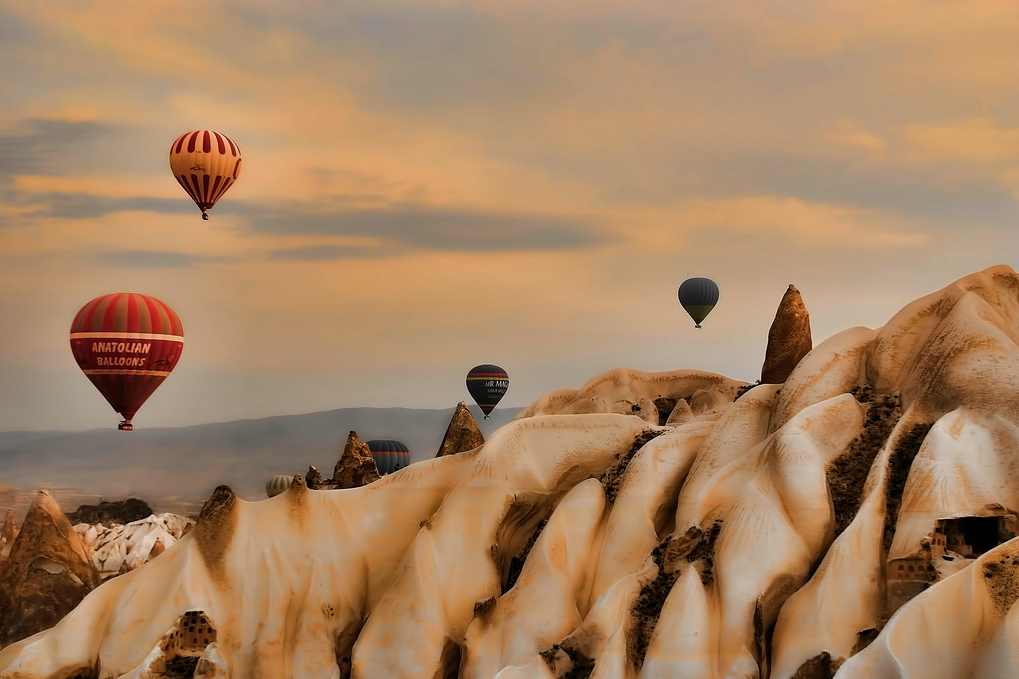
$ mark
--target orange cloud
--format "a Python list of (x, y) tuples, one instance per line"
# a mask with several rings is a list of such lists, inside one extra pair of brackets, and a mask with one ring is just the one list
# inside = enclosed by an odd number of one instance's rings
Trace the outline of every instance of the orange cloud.
[(993, 120), (982, 119), (973, 119), (954, 125), (935, 126), (921, 125), (910, 125), (905, 128), (906, 135), (918, 151), (928, 158), (980, 162), (996, 162), (1013, 158), (1019, 156), (1019, 128), (1006, 129), (999, 126)]
[(841, 146), (856, 148), (878, 154), (884, 152), (887, 146), (885, 139), (873, 133), (860, 129), (850, 121), (842, 120), (836, 130), (827, 135), (830, 140)]

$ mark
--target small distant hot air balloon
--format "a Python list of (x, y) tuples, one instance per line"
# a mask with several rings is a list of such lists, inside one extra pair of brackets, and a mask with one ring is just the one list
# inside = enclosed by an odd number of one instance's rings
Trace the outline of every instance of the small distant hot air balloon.
[(468, 374), (466, 380), (467, 389), (472, 397), (482, 410), (486, 420), (490, 419), (489, 415), (506, 393), (509, 387), (508, 373), (498, 366), (489, 364), (475, 366)]
[(271, 498), (280, 494), (287, 490), (293, 481), (293, 476), (284, 474), (274, 476), (266, 483), (266, 492), (268, 497)]
[(678, 292), (679, 302), (695, 322), (695, 328), (701, 328), (700, 324), (712, 310), (719, 300), (719, 289), (716, 283), (710, 279), (698, 277), (685, 280), (680, 286)]
[(210, 130), (198, 130), (185, 133), (175, 140), (170, 148), (169, 163), (175, 178), (201, 210), (203, 219), (208, 220), (207, 213), (236, 181), (241, 170), (242, 156), (238, 146), (224, 134)]
[(410, 463), (410, 456), (408, 447), (400, 441), (392, 440), (370, 440), (366, 443), (376, 464), (380, 475), (386, 475), (407, 467)]
[(173, 370), (181, 355), (184, 341), (183, 326), (177, 314), (165, 303), (153, 297), (135, 293), (114, 293), (95, 298), (79, 310), (72, 323), (70, 341), (72, 353), (80, 368), (115, 410), (125, 418), (118, 428), (129, 431), (133, 429), (131, 421), (138, 410)]

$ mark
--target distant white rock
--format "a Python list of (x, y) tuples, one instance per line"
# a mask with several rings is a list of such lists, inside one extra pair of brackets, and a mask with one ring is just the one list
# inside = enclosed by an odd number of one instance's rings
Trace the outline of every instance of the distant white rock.
[(84, 523), (75, 525), (74, 529), (83, 539), (92, 552), (92, 560), (103, 577), (119, 574), (123, 569), (132, 570), (147, 562), (157, 541), (167, 550), (186, 534), (195, 523), (189, 518), (170, 513), (163, 513), (112, 528), (99, 524), (92, 525)]

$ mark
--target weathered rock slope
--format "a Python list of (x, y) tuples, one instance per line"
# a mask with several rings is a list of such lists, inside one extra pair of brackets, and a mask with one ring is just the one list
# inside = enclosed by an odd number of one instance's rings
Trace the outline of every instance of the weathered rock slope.
[(195, 529), (159, 558), (98, 587), (55, 627), (0, 650), (0, 678), (53, 679), (75, 675), (135, 679), (165, 677), (187, 657), (202, 677), (438, 678), (805, 679), (1012, 677), (1019, 675), (1019, 524), (1019, 274), (1003, 265), (970, 275), (905, 307), (880, 329), (851, 328), (825, 340), (803, 357), (782, 384), (749, 385), (710, 373), (612, 370), (581, 387), (544, 396), (474, 450), (422, 462), (357, 488), (313, 491), (297, 476), (288, 492), (249, 504), (221, 486), (206, 504)]

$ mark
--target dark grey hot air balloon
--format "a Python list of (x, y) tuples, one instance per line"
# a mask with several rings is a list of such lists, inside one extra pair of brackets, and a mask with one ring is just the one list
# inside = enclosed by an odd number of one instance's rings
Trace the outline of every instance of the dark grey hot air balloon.
[(275, 475), (266, 483), (266, 493), (269, 498), (275, 497), (288, 489), (293, 480), (293, 476), (287, 475)]
[(491, 364), (483, 364), (474, 367), (468, 374), (466, 380), (467, 389), (484, 414), (484, 419), (488, 420), (492, 411), (503, 397), (509, 388), (509, 381), (508, 374), (501, 367)]
[(406, 445), (399, 441), (393, 440), (370, 440), (366, 442), (381, 476), (396, 472), (410, 464), (409, 450)]
[(701, 328), (700, 324), (712, 310), (719, 300), (719, 288), (713, 280), (701, 277), (686, 279), (679, 287), (678, 296), (680, 303), (695, 322), (695, 328)]

